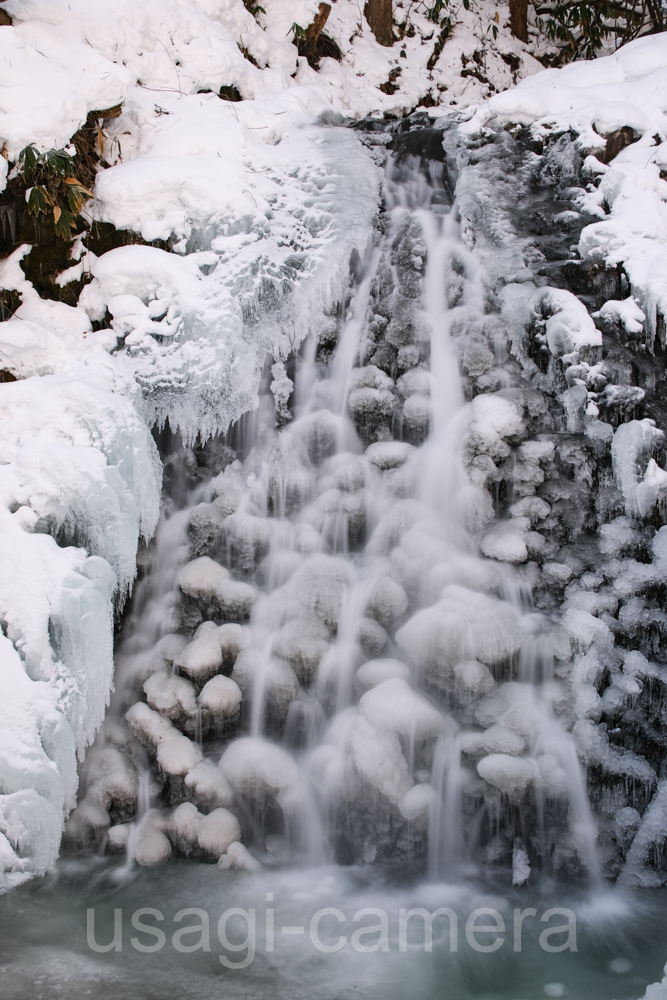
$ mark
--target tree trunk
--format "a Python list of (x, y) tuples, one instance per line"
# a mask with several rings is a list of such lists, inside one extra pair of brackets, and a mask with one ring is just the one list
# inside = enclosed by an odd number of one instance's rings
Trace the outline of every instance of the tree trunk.
[(319, 6), (319, 10), (312, 24), (307, 28), (305, 42), (300, 50), (300, 54), (306, 57), (310, 65), (316, 68), (319, 62), (317, 51), (318, 42), (331, 10), (331, 6), (327, 3), (322, 2)]
[(394, 41), (393, 28), (393, 23), (392, 0), (367, 0), (364, 10), (365, 17), (378, 43), (384, 46), (388, 47), (392, 46)]
[(510, 25), (512, 33), (516, 38), (524, 42), (528, 42), (527, 12), (528, 14), (528, 0), (510, 0)]

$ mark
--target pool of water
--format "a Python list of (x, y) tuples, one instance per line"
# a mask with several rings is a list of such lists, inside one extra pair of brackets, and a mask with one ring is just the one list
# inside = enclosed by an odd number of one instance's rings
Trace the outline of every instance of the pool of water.
[[(421, 870), (398, 865), (390, 868), (283, 868), (252, 873), (221, 871), (217, 866), (176, 861), (158, 869), (128, 868), (108, 859), (62, 861), (52, 876), (31, 882), (0, 899), (0, 996), (5, 1000), (101, 996), (108, 1000), (210, 1000), (221, 998), (307, 1000), (398, 1000), (407, 996), (416, 1000), (521, 1000), (565, 996), (575, 1000), (621, 1000), (642, 997), (647, 985), (661, 978), (667, 954), (667, 891), (648, 893), (604, 887), (596, 891), (546, 880), (519, 890), (508, 890), (509, 872), (479, 880), (465, 871), (457, 884), (427, 882)], [(430, 951), (425, 914), (406, 914), (420, 908), (432, 915), (438, 908), (452, 911), (434, 916)]]

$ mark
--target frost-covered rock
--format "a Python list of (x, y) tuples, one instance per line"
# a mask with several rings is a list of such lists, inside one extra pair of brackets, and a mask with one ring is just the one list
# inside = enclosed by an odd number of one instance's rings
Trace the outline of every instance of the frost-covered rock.
[(493, 753), (479, 761), (477, 768), (478, 772), (483, 779), (508, 797), (519, 800), (534, 779), (536, 771), (533, 761), (520, 757), (509, 756), (501, 753)]
[(227, 847), (227, 852), (219, 858), (218, 865), (221, 869), (231, 868), (248, 872), (254, 872), (260, 870), (262, 865), (247, 849), (240, 841), (235, 841)]
[(182, 677), (170, 675), (161, 671), (157, 671), (144, 683), (144, 691), (149, 706), (165, 717), (171, 720), (180, 728), (193, 728), (197, 708), (196, 693), (193, 684)]
[(400, 677), (395, 677), (375, 685), (361, 697), (359, 704), (359, 708), (364, 717), (380, 732), (387, 731), (396, 733), (414, 740), (423, 740), (436, 737), (444, 732), (446, 724), (442, 714), (422, 695), (412, 690), (406, 680)]
[(170, 819), (168, 831), (174, 842), (186, 854), (197, 848), (202, 854), (218, 857), (226, 853), (230, 845), (240, 839), (241, 831), (237, 818), (225, 808), (217, 808), (205, 815), (201, 814), (192, 803), (184, 803), (175, 809)]
[(243, 620), (248, 617), (257, 596), (257, 591), (251, 585), (233, 579), (229, 570), (205, 556), (191, 561), (180, 571), (178, 579), (181, 592), (203, 606), (206, 611), (212, 611), (220, 617), (233, 621)]
[(235, 682), (247, 701), (260, 705), (284, 721), (291, 705), (299, 691), (299, 682), (294, 671), (289, 664), (281, 660), (269, 658), (259, 650), (248, 648), (240, 652), (230, 679)]
[[(132, 857), (139, 865), (149, 867), (164, 862), (171, 856), (172, 850), (171, 844), (164, 831), (166, 824), (165, 818), (156, 810), (150, 810), (144, 817), (134, 832), (130, 834), (127, 843), (127, 850), (131, 852)], [(119, 838), (116, 843), (121, 843)]]
[(293, 669), (301, 682), (305, 684), (309, 683), (329, 648), (330, 631), (318, 618), (296, 618), (284, 625), (278, 632), (273, 642), (273, 654), (287, 661)]
[(389, 680), (398, 679), (409, 681), (410, 671), (407, 665), (396, 659), (385, 658), (371, 660), (361, 666), (356, 672), (355, 679), (359, 688), (363, 691), (373, 688)]
[(244, 737), (232, 743), (224, 753), (220, 761), (220, 767), (231, 784), (238, 793), (254, 798), (261, 798), (267, 794), (275, 797), (277, 802), (284, 807), (289, 805), (300, 782), (299, 771), (294, 761), (282, 748), (260, 738)]
[(241, 690), (232, 678), (223, 676), (216, 676), (207, 682), (200, 693), (198, 703), (201, 710), (202, 728), (222, 729), (231, 724), (238, 718), (242, 697)]
[(232, 788), (221, 769), (207, 760), (203, 760), (195, 764), (187, 773), (184, 780), (185, 787), (197, 805), (209, 810), (222, 806), (228, 806), (232, 804), (234, 795)]
[(350, 727), (347, 738), (347, 746), (356, 771), (360, 777), (374, 788), (393, 805), (398, 805), (408, 791), (411, 785), (407, 762), (402, 752), (400, 741), (395, 732), (378, 730), (362, 715), (358, 715)]
[(408, 608), (408, 599), (401, 585), (390, 577), (386, 576), (376, 581), (370, 596), (370, 611), (373, 617), (387, 630), (393, 630), (404, 616)]
[(223, 655), (218, 633), (215, 628), (198, 635), (191, 642), (186, 644), (174, 661), (177, 668), (197, 683), (203, 684), (220, 670), (223, 664)]
[(516, 615), (509, 606), (484, 595), (451, 585), (444, 589), (445, 598), (433, 607), (418, 611), (396, 634), (396, 640), (418, 667), (446, 676), (456, 663), (468, 659), (476, 659), (488, 665), (500, 663), (517, 653), (521, 646), (523, 637)]

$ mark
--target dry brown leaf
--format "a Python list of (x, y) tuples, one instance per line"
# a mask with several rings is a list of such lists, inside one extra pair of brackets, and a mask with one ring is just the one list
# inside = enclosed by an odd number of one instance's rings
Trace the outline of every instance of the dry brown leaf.
[(54, 221), (56, 224), (59, 220), (62, 213), (62, 212), (61, 208), (57, 205), (56, 204), (53, 208)]

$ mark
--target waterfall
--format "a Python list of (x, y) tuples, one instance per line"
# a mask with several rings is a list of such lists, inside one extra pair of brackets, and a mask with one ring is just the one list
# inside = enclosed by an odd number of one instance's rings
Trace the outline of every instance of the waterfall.
[[(505, 340), (493, 325), (482, 265), (462, 237), (450, 166), (401, 152), (400, 144), (386, 166), (386, 207), (383, 230), (351, 270), (350, 296), (341, 305), (334, 351), (307, 339), (298, 356), (265, 369), (259, 409), (221, 443), (218, 473), (202, 482), (187, 478), (193, 460), (177, 449), (170, 460), (171, 499), (165, 508), (147, 573), (138, 587), (119, 649), (116, 689), (106, 726), (126, 727), (127, 746), (139, 744), (149, 753), (158, 799), (138, 806), (128, 835), (111, 830), (109, 843), (134, 854), (144, 829), (155, 848), (143, 846), (143, 863), (158, 860), (173, 847), (186, 853), (210, 854), (196, 830), (215, 814), (260, 857), (301, 857), (311, 864), (427, 856), (431, 878), (452, 877), (465, 865), (512, 861), (519, 849), (539, 868), (597, 874), (596, 828), (553, 666), (552, 620), (532, 607), (530, 584), (522, 571), (479, 555), (480, 534), (496, 521), (491, 495), (480, 485), (491, 458), (470, 463), (471, 404), (462, 388), (462, 366), (479, 375), (492, 368), (502, 386)], [(496, 425), (501, 455), (520, 422), (504, 399)]]

